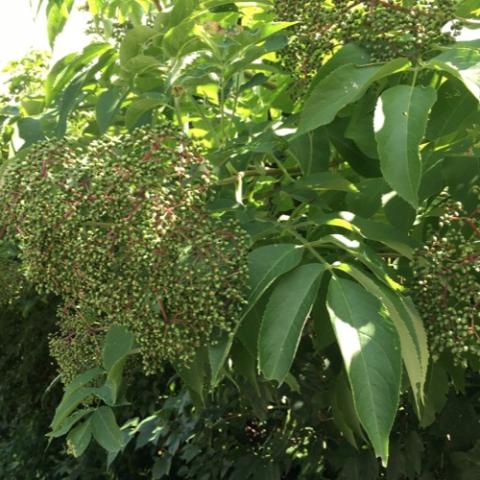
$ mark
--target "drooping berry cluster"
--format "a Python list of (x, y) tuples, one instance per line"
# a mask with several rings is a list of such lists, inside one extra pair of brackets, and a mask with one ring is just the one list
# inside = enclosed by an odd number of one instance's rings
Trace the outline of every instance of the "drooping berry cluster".
[(173, 128), (165, 125), (154, 130), (139, 129), (130, 135), (97, 142), (85, 149), (79, 149), (70, 141), (46, 142), (35, 146), (28, 156), (7, 170), (1, 195), (2, 205), (9, 205), (0, 215), (1, 221), (17, 239), (21, 248), (24, 273), (40, 292), (52, 292), (65, 300), (59, 311), (60, 332), (51, 342), (52, 351), (66, 378), (99, 360), (103, 336), (112, 323), (122, 324), (134, 332), (141, 351), (145, 371), (149, 373), (158, 369), (164, 360), (187, 362), (198, 347), (214, 342), (217, 332), (230, 331), (243, 305), (247, 275), (246, 259), (247, 245), (246, 235), (234, 221), (213, 217), (207, 212), (206, 203), (211, 193), (212, 175), (205, 159), (197, 153), (193, 145)]
[(20, 268), (20, 264), (16, 258), (14, 253), (7, 242), (0, 241), (0, 307), (4, 307), (12, 304), (19, 299), (26, 286), (25, 279)]
[[(414, 2), (403, 0), (379, 0), (367, 1), (345, 0), (275, 0), (275, 9), (278, 17), (283, 20), (299, 22), (293, 27), (294, 37), (284, 59), (285, 65), (302, 79), (307, 79), (314, 74), (327, 56), (339, 45), (354, 42), (363, 47), (370, 53), (373, 61), (383, 61), (398, 57), (421, 58), (431, 49), (450, 42), (459, 30), (460, 24), (455, 19), (456, 0), (418, 0)], [(447, 32), (442, 29), (449, 21), (453, 21)]]
[(443, 352), (449, 352), (453, 357), (455, 363), (466, 366), (472, 357), (480, 357), (480, 217), (478, 212), (468, 213), (464, 210), (461, 203), (449, 200), (446, 208), (439, 220), (438, 227), (422, 250), (418, 251), (413, 263), (414, 279), (412, 286), (412, 295), (426, 325), (433, 357), (438, 358)]

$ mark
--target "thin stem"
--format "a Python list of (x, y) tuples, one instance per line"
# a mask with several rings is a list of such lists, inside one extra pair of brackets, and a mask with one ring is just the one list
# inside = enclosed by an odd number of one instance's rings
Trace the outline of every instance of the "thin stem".
[(210, 132), (214, 137), (217, 144), (221, 144), (221, 141), (213, 122), (212, 122), (210, 118), (208, 118), (201, 107), (198, 103), (192, 95), (190, 99), (194, 107), (197, 112), (202, 118), (210, 127)]
[[(268, 175), (284, 175), (286, 170), (278, 168), (266, 168), (262, 171), (254, 170), (248, 170), (243, 172), (243, 177), (254, 177)], [(221, 186), (230, 184), (235, 183), (238, 179), (238, 174), (236, 174), (219, 181), (217, 185)], [(291, 171), (292, 174), (300, 173), (300, 169), (296, 169)]]
[(313, 256), (325, 264), (327, 269), (331, 270), (331, 266), (313, 247), (314, 244), (306, 241), (303, 236), (299, 234), (288, 226), (282, 225), (280, 222), (280, 226), (282, 227), (298, 240)]
[(285, 176), (287, 178), (292, 182), (294, 182), (295, 181), (288, 171), (283, 165), (279, 159), (272, 153), (269, 153), (268, 156), (274, 163), (276, 163), (279, 168)]
[(233, 105), (231, 113), (231, 117), (230, 117), (232, 122), (234, 121), (236, 114), (237, 107), (240, 94), (239, 90), (240, 84), (240, 74), (237, 74), (236, 78), (235, 87), (235, 93)]
[(415, 87), (417, 81), (419, 70), (418, 66), (414, 68), (414, 73), (412, 81), (412, 87)]
[(225, 88), (224, 81), (224, 74), (222, 70), (221, 78), (219, 84), (219, 98), (220, 120), (220, 128), (221, 142), (220, 147), (224, 147), (226, 142), (225, 133), (225, 103), (224, 86)]
[(175, 98), (174, 96), (175, 114), (176, 114), (179, 125), (184, 133), (188, 133), (187, 130), (187, 125), (183, 123), (181, 112), (180, 99), (180, 97), (176, 96)]

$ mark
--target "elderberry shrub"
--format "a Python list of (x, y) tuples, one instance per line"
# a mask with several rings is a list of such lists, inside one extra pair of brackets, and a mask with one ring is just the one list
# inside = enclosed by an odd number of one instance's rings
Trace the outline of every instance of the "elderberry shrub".
[(423, 317), (427, 330), (433, 358), (438, 359), (444, 352), (452, 355), (455, 364), (466, 366), (474, 359), (480, 357), (480, 219), (478, 211), (467, 213), (461, 203), (448, 198), (444, 212), (440, 217), (437, 228), (433, 231), (430, 239), (421, 250), (417, 252), (413, 262), (414, 280), (412, 286), (412, 296)]
[[(274, 7), (278, 18), (285, 21), (294, 21), (298, 22), (293, 28), (293, 39), (283, 58), (284, 66), (305, 81), (312, 77), (325, 59), (340, 45), (353, 42), (365, 48), (370, 54), (373, 61), (385, 61), (398, 57), (406, 57), (414, 60), (423, 57), (432, 49), (450, 43), (459, 32), (462, 23), (455, 19), (456, 0), (384, 0), (357, 1), (353, 0), (275, 0)], [(448, 24), (447, 30), (443, 28)]]
[(19, 244), (24, 275), (42, 293), (53, 293), (64, 299), (59, 311), (59, 332), (51, 341), (51, 350), (66, 381), (79, 371), (99, 363), (103, 338), (111, 323), (124, 325), (135, 334), (146, 374), (158, 371), (165, 360), (188, 364), (198, 347), (213, 344), (219, 333), (231, 331), (243, 306), (248, 278), (246, 256), (248, 248), (247, 235), (234, 220), (211, 216), (206, 206), (212, 192), (214, 178), (208, 163), (189, 140), (172, 127), (165, 124), (153, 129), (139, 129), (131, 134), (95, 142), (86, 148), (79, 148), (70, 140), (48, 141), (34, 146), (25, 159), (16, 163), (7, 170), (0, 196), (3, 205), (8, 205), (0, 215), (0, 223)]

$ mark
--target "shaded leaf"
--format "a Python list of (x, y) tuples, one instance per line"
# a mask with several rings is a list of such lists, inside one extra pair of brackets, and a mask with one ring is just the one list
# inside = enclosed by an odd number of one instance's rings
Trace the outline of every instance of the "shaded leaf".
[(330, 147), (328, 138), (324, 129), (317, 129), (295, 138), (289, 142), (289, 151), (300, 165), (304, 174), (307, 175), (327, 170), (329, 165), (330, 155)]
[(275, 287), (266, 308), (260, 329), (259, 338), (259, 367), (267, 379), (275, 379), (282, 384), (289, 371), (294, 359), (301, 337), (303, 328), (313, 306), (322, 275), (325, 269), (324, 265), (315, 263), (298, 267), (294, 270), (281, 278)]
[(473, 116), (478, 112), (478, 103), (472, 95), (457, 81), (452, 79), (444, 83), (440, 88), (438, 92), (438, 99), (433, 107), (427, 128), (427, 138), (432, 139), (438, 139), (445, 136), (462, 130), (473, 121)]
[(87, 415), (93, 412), (93, 408), (88, 408), (86, 409), (78, 410), (64, 420), (58, 428), (54, 431), (50, 432), (47, 436), (53, 438), (57, 438), (62, 436), (68, 433), (75, 424), (76, 424)]
[(117, 422), (114, 414), (111, 408), (107, 406), (102, 406), (97, 409), (91, 418), (93, 436), (100, 446), (109, 452), (116, 452), (122, 448), (122, 434)]
[(105, 342), (104, 344), (102, 357), (105, 370), (109, 370), (113, 367), (115, 363), (131, 353), (134, 343), (134, 335), (124, 327), (119, 325), (113, 325), (109, 330), (106, 336)]
[(113, 121), (126, 95), (125, 89), (124, 88), (112, 86), (110, 89), (102, 93), (97, 100), (96, 109), (96, 118), (100, 133), (102, 134), (106, 132)]
[(200, 405), (204, 405), (204, 389), (208, 381), (207, 375), (208, 361), (206, 349), (202, 348), (197, 351), (195, 357), (188, 365), (176, 365), (175, 368), (180, 377)]
[(126, 66), (131, 58), (135, 57), (140, 54), (143, 48), (143, 44), (156, 35), (158, 33), (152, 28), (141, 25), (142, 26), (137, 26), (127, 32), (120, 46), (120, 50), (119, 54), (120, 58), (120, 62), (122, 66)]
[(92, 429), (91, 418), (88, 418), (86, 421), (78, 425), (73, 429), (69, 433), (67, 437), (67, 441), (72, 448), (74, 457), (78, 458), (82, 455), (88, 447), (90, 443), (92, 436)]
[(70, 394), (64, 396), (61, 402), (56, 409), (54, 417), (50, 426), (52, 431), (56, 431), (62, 424), (69, 415), (80, 405), (88, 398), (92, 396), (94, 392), (93, 388), (80, 387), (74, 391)]
[(156, 97), (151, 97), (141, 98), (134, 100), (127, 110), (125, 117), (125, 123), (128, 129), (132, 129), (136, 127), (141, 119), (146, 113), (150, 112), (154, 109), (166, 104), (166, 97), (160, 95)]
[(294, 244), (275, 244), (260, 247), (249, 253), (248, 260), (251, 290), (248, 303), (247, 312), (244, 312), (243, 317), (247, 316), (246, 315), (274, 281), (280, 276), (295, 268), (301, 262), (304, 251), (302, 247)]

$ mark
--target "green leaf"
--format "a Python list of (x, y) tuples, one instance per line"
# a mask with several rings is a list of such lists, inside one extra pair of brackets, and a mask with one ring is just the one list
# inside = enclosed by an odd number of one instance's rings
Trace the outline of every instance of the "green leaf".
[(291, 367), (299, 344), (304, 326), (312, 308), (325, 266), (316, 263), (301, 266), (281, 278), (272, 293), (266, 308), (260, 329), (259, 340), (259, 367), (267, 379), (273, 379), (282, 384)]
[(289, 142), (289, 151), (301, 167), (304, 175), (308, 175), (327, 170), (329, 165), (330, 157), (330, 147), (328, 138), (323, 129), (317, 129), (295, 138)]
[(406, 69), (410, 64), (406, 59), (396, 59), (382, 66), (358, 67), (352, 64), (343, 65), (335, 70), (317, 84), (306, 101), (301, 114), (297, 135), (302, 134), (328, 124), (333, 121), (338, 112), (361, 97), (372, 83), (382, 78)]
[(455, 45), (447, 49), (437, 56), (433, 58), (426, 63), (426, 67), (437, 69), (447, 72), (462, 81), (475, 98), (480, 101), (480, 52), (478, 48), (468, 48), (463, 45)]
[(107, 406), (102, 406), (97, 409), (91, 418), (92, 426), (93, 436), (103, 449), (109, 452), (116, 452), (122, 448), (122, 433), (118, 425), (114, 414), (111, 408)]
[(363, 154), (370, 158), (378, 158), (377, 147), (374, 131), (374, 121), (373, 123), (376, 97), (373, 95), (365, 95), (357, 104), (354, 109), (347, 128), (345, 131), (345, 137), (354, 141)]
[(48, 75), (45, 84), (45, 102), (47, 106), (55, 99), (80, 71), (95, 59), (107, 54), (113, 54), (113, 49), (111, 45), (107, 43), (93, 43), (84, 48), (80, 54), (70, 54), (62, 58), (53, 66)]
[(119, 325), (113, 325), (109, 330), (106, 336), (105, 342), (104, 344), (102, 357), (105, 370), (110, 370), (114, 365), (118, 361), (130, 354), (132, 351), (134, 343), (134, 335), (124, 327)]
[(126, 96), (126, 92), (124, 88), (112, 86), (110, 89), (102, 93), (99, 97), (96, 106), (96, 118), (100, 134), (104, 134), (108, 129), (112, 123), (122, 103)]
[(185, 20), (199, 7), (200, 1), (198, 0), (176, 0), (172, 9), (166, 14), (162, 16), (162, 22), (166, 27), (170, 28), (174, 27), (178, 25)]
[(129, 59), (123, 67), (127, 71), (137, 75), (142, 75), (150, 70), (157, 69), (162, 66), (162, 62), (159, 61), (156, 57), (149, 55), (140, 54), (133, 57)]
[(386, 217), (390, 224), (399, 229), (408, 232), (414, 223), (416, 216), (416, 210), (407, 202), (397, 194), (389, 196), (383, 206)]
[(425, 428), (431, 425), (435, 420), (436, 414), (442, 411), (446, 404), (448, 399), (449, 386), (449, 379), (447, 373), (439, 363), (431, 363), (430, 366), (425, 385), (425, 402), (422, 406), (418, 416), (419, 416), (421, 420), (420, 425)]
[(377, 456), (381, 457), (384, 465), (388, 463), (389, 445), (389, 436), (398, 407), (401, 381), (401, 357), (399, 339), (396, 331), (384, 311), (380, 302), (356, 282), (333, 276), (330, 283), (327, 299), (327, 306), (344, 362), (347, 374), (352, 390), (355, 408), (359, 419), (371, 442)]
[(400, 230), (388, 224), (368, 219), (363, 218), (350, 212), (339, 212), (329, 214), (315, 215), (310, 218), (320, 225), (329, 225), (345, 229), (359, 234), (364, 238), (382, 243), (401, 253), (410, 259), (414, 249), (418, 247), (418, 243), (411, 237)]
[(325, 244), (329, 244), (334, 245), (348, 252), (362, 263), (380, 280), (392, 289), (400, 292), (405, 288), (395, 280), (391, 275), (395, 274), (395, 271), (389, 267), (379, 255), (371, 247), (356, 239), (352, 239), (340, 234), (331, 234), (329, 235), (324, 235), (314, 243), (318, 246)]
[(189, 21), (186, 21), (170, 29), (165, 35), (162, 40), (162, 47), (167, 57), (172, 59), (174, 58), (179, 59), (202, 48), (203, 44), (201, 40), (193, 35), (194, 29), (196, 22), (193, 20)]
[(400, 341), (402, 356), (414, 396), (417, 409), (420, 409), (425, 400), (424, 394), (429, 362), (429, 355), (426, 332), (420, 317), (410, 299), (394, 292), (353, 265), (341, 264), (336, 264), (335, 267), (343, 271), (362, 284), (365, 289), (380, 300), (385, 307), (398, 333)]
[(61, 95), (58, 109), (59, 117), (55, 135), (62, 138), (65, 134), (67, 129), (67, 123), (69, 115), (80, 102), (84, 96), (82, 90), (88, 76), (89, 71), (86, 71), (77, 76), (65, 89)]
[(104, 374), (104, 370), (98, 367), (91, 369), (78, 375), (66, 386), (65, 391), (65, 397), (71, 394), (80, 388), (87, 385), (100, 376)]
[(217, 344), (212, 346), (208, 348), (208, 357), (210, 368), (211, 376), (210, 381), (211, 387), (216, 387), (221, 379), (221, 374), (225, 363), (231, 348), (233, 341), (233, 335), (229, 334), (225, 334), (223, 338), (220, 339)]
[(479, 0), (463, 0), (458, 3), (456, 11), (456, 15), (460, 17), (466, 18), (473, 17), (480, 18), (480, 4)]
[(302, 260), (304, 249), (298, 245), (292, 244), (274, 244), (257, 248), (248, 254), (248, 260), (251, 290), (248, 302), (248, 306), (242, 317), (243, 319), (260, 298), (278, 277), (286, 273), (296, 267)]
[(127, 32), (120, 46), (120, 62), (122, 66), (126, 66), (131, 58), (135, 57), (141, 53), (145, 43), (157, 34), (155, 30), (146, 26), (137, 26)]
[[(208, 353), (211, 372), (211, 380), (212, 386), (217, 386), (221, 371), (230, 351), (234, 337), (238, 334), (242, 338), (242, 333), (249, 322), (251, 315), (255, 313), (255, 309), (258, 302), (267, 290), (278, 277), (296, 267), (300, 262), (303, 256), (304, 249), (294, 244), (275, 244), (261, 247), (251, 252), (248, 257), (250, 276), (251, 291), (247, 305), (238, 323), (234, 334), (225, 338), (216, 346), (209, 349)], [(248, 343), (256, 342), (256, 337), (255, 339)], [(249, 331), (248, 336), (253, 332)]]
[(20, 136), (25, 142), (24, 146), (27, 147), (35, 143), (44, 139), (45, 135), (41, 121), (37, 119), (30, 117), (26, 117), (24, 118), (20, 118), (17, 123), (19, 137)]
[(117, 400), (118, 394), (122, 381), (123, 371), (128, 355), (133, 354), (134, 341), (134, 337), (132, 333), (128, 331), (125, 327), (117, 325), (113, 325), (107, 333), (103, 349), (103, 353), (102, 357), (103, 365), (107, 373), (107, 377), (104, 385), (96, 390), (95, 395), (103, 400), (108, 405), (114, 405)]
[(345, 198), (345, 205), (349, 211), (350, 211), (365, 218), (372, 218), (382, 207), (382, 199), (384, 195), (392, 190), (381, 176), (380, 178), (365, 178), (354, 185), (358, 188), (358, 193), (348, 193)]
[(123, 380), (123, 373), (127, 357), (125, 356), (115, 362), (109, 370), (107, 376), (104, 387), (107, 389), (107, 395), (105, 403), (114, 405), (117, 402), (119, 389)]
[(55, 430), (47, 434), (47, 437), (53, 438), (57, 438), (62, 436), (68, 433), (75, 424), (76, 424), (87, 415), (93, 412), (93, 408), (88, 408), (86, 409), (78, 410), (64, 420), (59, 427)]
[(80, 405), (93, 394), (95, 389), (91, 388), (81, 387), (74, 391), (70, 394), (64, 396), (61, 402), (56, 409), (54, 417), (50, 426), (52, 431), (56, 431), (62, 424), (67, 417)]
[(172, 463), (172, 456), (167, 453), (160, 458), (156, 460), (153, 466), (152, 473), (152, 480), (156, 480), (164, 478), (170, 474), (171, 467)]
[(334, 190), (350, 192), (358, 192), (356, 186), (340, 174), (332, 172), (322, 172), (309, 175), (299, 180), (295, 183), (295, 187), (308, 187), (314, 190), (326, 190), (324, 191)]
[(371, 178), (381, 177), (381, 173), (378, 158), (373, 158), (369, 157), (362, 152), (354, 141), (346, 137), (347, 129), (349, 125), (349, 119), (337, 117), (334, 122), (327, 126), (329, 137), (332, 144), (337, 152), (352, 168), (356, 172), (364, 177)]
[(78, 57), (78, 55), (73, 53), (67, 55), (56, 62), (48, 74), (45, 83), (45, 102), (47, 106), (50, 103), (59, 91), (74, 77), (76, 72), (70, 68)]
[(469, 93), (461, 83), (453, 79), (442, 84), (438, 92), (438, 99), (431, 111), (430, 119), (427, 128), (427, 138), (435, 140), (455, 132), (461, 131), (474, 120), (474, 116), (478, 110), (478, 103), (474, 97)]
[(87, 420), (80, 424), (70, 431), (67, 437), (67, 442), (71, 447), (75, 458), (81, 457), (86, 450), (90, 443), (92, 436), (92, 426), (91, 417), (87, 419)]
[(342, 372), (337, 378), (335, 385), (332, 391), (332, 396), (331, 401), (333, 418), (337, 426), (351, 445), (358, 449), (358, 445), (356, 439), (356, 435), (361, 438), (364, 438), (363, 432), (355, 411), (352, 393), (346, 375)]
[(200, 348), (196, 353), (195, 357), (188, 365), (180, 364), (176, 365), (175, 369), (184, 383), (188, 387), (194, 398), (200, 405), (204, 405), (204, 393), (205, 385), (207, 385), (207, 376), (208, 360), (205, 348)]
[(47, 17), (47, 29), (49, 42), (52, 49), (58, 35), (61, 33), (67, 21), (74, 3), (74, 0), (49, 0), (46, 11)]
[(141, 98), (134, 100), (127, 110), (125, 117), (125, 123), (128, 129), (132, 129), (136, 127), (139, 121), (143, 115), (158, 107), (165, 105), (167, 101), (165, 97), (161, 95), (157, 97), (151, 97)]
[(418, 193), (420, 185), (422, 170), (419, 147), (425, 133), (429, 112), (436, 100), (436, 91), (430, 87), (416, 87), (404, 85), (400, 85), (391, 88), (382, 93), (376, 108), (374, 126), (383, 177), (392, 188), (415, 208), (418, 206)]
[(250, 308), (248, 314), (243, 319), (236, 332), (235, 336), (253, 357), (257, 359), (258, 345), (258, 336), (260, 329), (261, 322), (269, 296), (267, 294), (262, 296), (258, 302)]
[(339, 67), (349, 64), (358, 65), (362, 65), (370, 63), (371, 61), (369, 54), (356, 44), (351, 43), (344, 46), (340, 49), (324, 64), (320, 67), (316, 75), (312, 80), (310, 88), (310, 91), (323, 79)]
[(102, 1), (100, 0), (88, 0), (88, 5), (90, 12), (93, 16), (97, 16), (101, 9), (102, 5)]
[(242, 343), (237, 341), (238, 342), (234, 342), (232, 349), (232, 359), (234, 370), (244, 377), (255, 389), (255, 390), (259, 395), (259, 388), (257, 379), (256, 368), (256, 356), (252, 355), (243, 345)]

